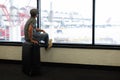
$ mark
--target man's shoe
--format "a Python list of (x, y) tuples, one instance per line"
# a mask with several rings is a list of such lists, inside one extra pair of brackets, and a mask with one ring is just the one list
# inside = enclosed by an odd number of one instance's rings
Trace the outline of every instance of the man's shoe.
[(53, 44), (52, 43), (52, 39), (50, 39), (48, 45), (49, 43), (48, 48), (51, 48)]

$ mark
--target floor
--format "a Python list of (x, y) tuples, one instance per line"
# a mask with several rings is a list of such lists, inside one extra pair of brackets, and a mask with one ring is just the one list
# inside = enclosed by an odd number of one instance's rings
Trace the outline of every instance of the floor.
[(110, 70), (94, 69), (81, 68), (77, 67), (72, 67), (66, 66), (68, 67), (56, 66), (50, 66), (42, 65), (41, 68), (41, 74), (34, 76), (29, 76), (25, 75), (22, 71), (22, 65), (20, 64), (13, 64), (0, 63), (0, 80), (120, 80), (120, 71), (114, 70)]

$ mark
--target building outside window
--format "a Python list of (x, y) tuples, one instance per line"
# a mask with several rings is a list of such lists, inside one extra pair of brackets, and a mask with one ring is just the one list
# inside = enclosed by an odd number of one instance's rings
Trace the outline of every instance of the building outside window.
[(52, 38), (54, 43), (66, 43), (83, 44), (91, 44), (92, 42), (92, 9), (93, 3), (92, 5), (92, 0), (41, 0), (41, 25), (42, 29), (44, 29), (49, 33), (50, 37), (51, 38)]

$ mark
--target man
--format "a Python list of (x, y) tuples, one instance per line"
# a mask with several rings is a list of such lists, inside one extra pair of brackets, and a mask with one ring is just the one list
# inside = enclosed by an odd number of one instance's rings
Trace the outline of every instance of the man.
[(25, 41), (34, 43), (35, 44), (39, 44), (39, 43), (42, 39), (45, 43), (45, 49), (52, 47), (52, 39), (49, 40), (49, 37), (47, 33), (43, 30), (36, 27), (37, 21), (36, 23), (36, 18), (38, 14), (38, 13), (37, 9), (31, 9), (30, 12), (31, 17), (28, 19), (25, 25), (24, 29)]

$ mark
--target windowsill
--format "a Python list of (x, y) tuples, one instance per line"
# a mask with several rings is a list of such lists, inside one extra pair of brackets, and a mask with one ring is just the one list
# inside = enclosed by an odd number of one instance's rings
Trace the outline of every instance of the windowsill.
[[(56, 48), (78, 48), (91, 49), (105, 49), (118, 50), (120, 49), (120, 45), (98, 45), (84, 44), (69, 44), (57, 43), (53, 43), (53, 47)], [(0, 46), (22, 46), (22, 43), (24, 42), (0, 42)], [(44, 47), (43, 43), (41, 43), (41, 47)]]

